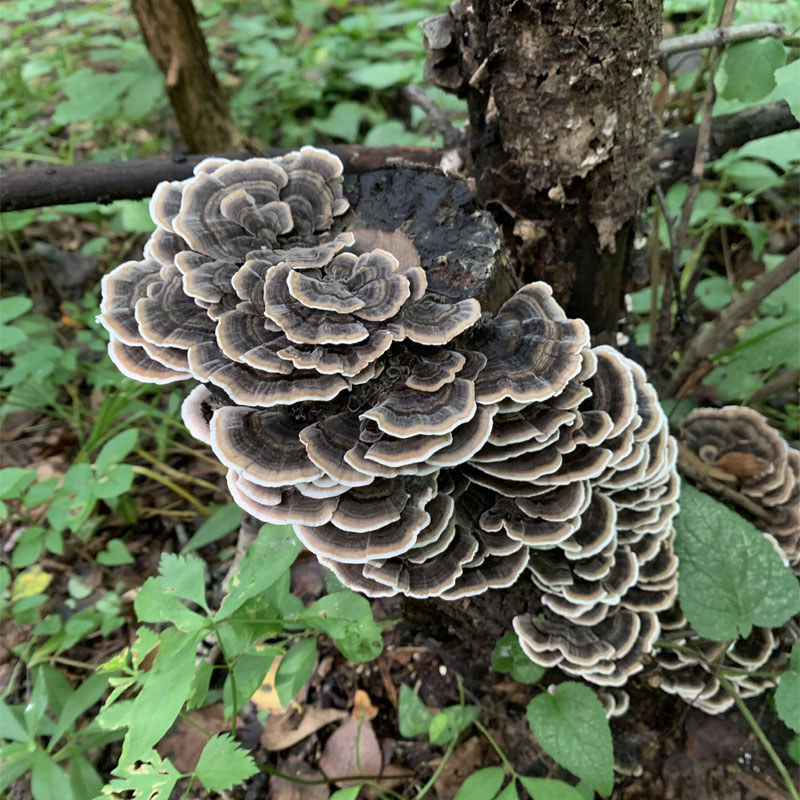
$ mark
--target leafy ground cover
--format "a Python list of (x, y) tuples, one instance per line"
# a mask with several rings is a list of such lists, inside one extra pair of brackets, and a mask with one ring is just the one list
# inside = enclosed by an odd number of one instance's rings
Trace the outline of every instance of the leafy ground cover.
[[(106, 333), (96, 325), (98, 275), (139, 253), (151, 226), (145, 202), (123, 202), (18, 212), (2, 216), (4, 282), (0, 310), (2, 472), (0, 476), (2, 643), (0, 647), (0, 725), (3, 766), (0, 788), (14, 797), (57, 798), (208, 796), (352, 799), (361, 796), (574, 800), (612, 792), (616, 761), (617, 797), (758, 797), (784, 790), (773, 760), (798, 761), (800, 650), (772, 694), (719, 719), (688, 711), (638, 677), (631, 685), (632, 712), (609, 725), (593, 691), (532, 665), (512, 636), (503, 638), (484, 664), (470, 664), (404, 624), (399, 603), (367, 600), (337, 585), (284, 529), (264, 525), (243, 557), (236, 547), (241, 515), (225, 493), (220, 467), (179, 423), (180, 393), (124, 380), (105, 355)], [(231, 94), (236, 122), (267, 144), (291, 146), (300, 143), (437, 144), (426, 119), (403, 99), (401, 88), (421, 79), (423, 52), (417, 22), (445, 4), (407, 0), (361, 6), (300, 0), (270, 4), (199, 1), (216, 71)], [(167, 151), (177, 135), (162, 87), (123, 1), (15, 0), (0, 7), (0, 60), (7, 86), (0, 104), (4, 164), (124, 159)], [(679, 257), (682, 287), (697, 286), (689, 312), (703, 327), (796, 243), (799, 138), (796, 131), (745, 145), (712, 165), (694, 208), (687, 245)], [(780, 626), (798, 611), (789, 574), (767, 550), (751, 558), (761, 535), (739, 515), (687, 487), (680, 522), (681, 600), (697, 631), (730, 642), (754, 625)], [(752, 403), (794, 440), (800, 429), (800, 403), (791, 381), (764, 395), (763, 385), (799, 369), (797, 341), (799, 276), (769, 296), (717, 351), (672, 418), (695, 404)], [(769, 39), (729, 47), (717, 73), (717, 114), (788, 96), (799, 65), (789, 44)], [(646, 361), (654, 356), (671, 232), (687, 192), (686, 182), (675, 184), (648, 212), (655, 252), (650, 285), (631, 295), (630, 346)], [(692, 121), (703, 99), (708, 63), (699, 52), (679, 76), (661, 79), (664, 120)], [(669, 23), (685, 33), (713, 25), (720, 8), (681, 0), (667, 4)], [(739, 2), (736, 23), (774, 19), (796, 33), (800, 20), (792, 4)], [(709, 587), (700, 568), (710, 547), (720, 554), (720, 583)], [(442, 108), (463, 119), (461, 102), (430, 91)], [(672, 353), (662, 369), (667, 376), (679, 355)]]

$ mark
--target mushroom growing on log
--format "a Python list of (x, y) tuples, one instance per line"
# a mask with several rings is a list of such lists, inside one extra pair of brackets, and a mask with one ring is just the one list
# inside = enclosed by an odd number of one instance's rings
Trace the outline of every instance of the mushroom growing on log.
[(158, 227), (139, 262), (124, 263), (104, 278), (100, 321), (111, 334), (110, 353), (123, 373), (143, 382), (198, 381), (182, 407), (185, 424), (228, 467), (228, 485), (237, 504), (262, 521), (292, 524), (300, 540), (345, 584), (368, 595), (454, 600), (513, 585), (524, 574), (528, 607), (512, 623), (530, 659), (604, 686), (619, 687), (638, 670), (659, 633), (658, 612), (672, 605), (677, 590), (672, 521), (677, 509), (676, 448), (657, 398), (642, 369), (611, 347), (591, 347), (587, 324), (567, 317), (544, 282), (518, 288), (506, 262), (496, 226), (462, 185), (435, 174), (402, 167), (344, 180), (340, 161), (328, 152), (308, 147), (284, 157), (237, 162), (213, 157), (200, 163), (189, 180), (159, 184), (150, 207)]
[[(747, 407), (730, 406), (721, 408), (702, 408), (690, 412), (679, 424), (680, 441), (704, 462), (727, 474), (730, 483), (738, 485), (739, 491), (769, 512), (768, 518), (755, 520), (764, 536), (796, 574), (800, 577), (800, 452), (790, 447), (762, 414)], [(661, 689), (710, 714), (722, 713), (733, 706), (734, 701), (707, 665), (732, 669), (727, 677), (743, 698), (758, 696), (778, 682), (770, 677), (739, 674), (737, 669), (778, 674), (788, 666), (790, 649), (800, 634), (796, 621), (790, 621), (781, 630), (754, 627), (750, 635), (731, 644), (704, 639), (695, 633), (677, 606), (660, 614), (664, 640), (672, 644), (702, 653), (702, 661), (686, 650), (662, 648), (656, 656)]]

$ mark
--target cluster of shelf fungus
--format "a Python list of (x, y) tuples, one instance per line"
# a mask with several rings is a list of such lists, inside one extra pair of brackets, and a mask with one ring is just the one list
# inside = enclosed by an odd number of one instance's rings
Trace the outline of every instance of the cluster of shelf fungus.
[(428, 264), (413, 263), (413, 240), (394, 254), (356, 227), (348, 231), (341, 162), (327, 151), (305, 148), (282, 158), (238, 161), (210, 158), (197, 165), (193, 179), (159, 184), (150, 206), (157, 227), (141, 261), (123, 263), (104, 278), (100, 320), (111, 335), (109, 354), (124, 374), (145, 382), (196, 381), (182, 406), (183, 419), (193, 435), (209, 444), (227, 470), (228, 486), (238, 505), (260, 520), (293, 525), (299, 539), (348, 586), (371, 597), (394, 595), (457, 599), (526, 579), (539, 602), (534, 612), (512, 620), (522, 647), (533, 661), (603, 686), (620, 687), (640, 669), (660, 632), (659, 614), (673, 606), (677, 590), (672, 521), (677, 511), (676, 445), (645, 371), (611, 347), (591, 347), (586, 323), (568, 319), (542, 282), (520, 288), (492, 317), (474, 297), (454, 301), (429, 288)]

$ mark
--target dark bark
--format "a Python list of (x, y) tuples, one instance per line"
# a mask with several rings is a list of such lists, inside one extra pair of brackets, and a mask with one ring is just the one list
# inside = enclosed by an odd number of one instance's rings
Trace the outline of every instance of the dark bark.
[[(0, 211), (10, 211), (71, 203), (94, 202), (105, 204), (120, 199), (138, 199), (151, 196), (158, 182), (165, 180), (181, 180), (191, 177), (194, 166), (207, 155), (181, 156), (169, 158), (152, 158), (120, 163), (81, 164), (72, 166), (19, 169), (2, 173), (0, 199)], [(433, 166), (439, 162), (441, 152), (427, 148), (400, 147), (392, 148), (373, 148), (355, 145), (328, 148), (341, 158), (346, 171), (359, 174), (389, 165), (408, 164)], [(229, 158), (247, 158), (252, 155), (245, 151), (216, 153)], [(269, 149), (265, 154), (270, 157), (287, 153), (287, 149)]]
[(131, 5), (138, 22), (148, 49), (165, 77), (166, 88), (186, 146), (192, 152), (206, 152), (228, 150), (245, 146), (246, 138), (231, 118), (226, 97), (210, 65), (208, 50), (191, 0), (131, 0)]
[(553, 2), (549, 0), (475, 0), (451, 6), (450, 19), (425, 29), (431, 50), (428, 75), (445, 88), (454, 88), (467, 98), (470, 116), (470, 143), (479, 200), (503, 221), (509, 241), (515, 248), (526, 278), (547, 280), (571, 315), (585, 318), (595, 333), (617, 329), (633, 219), (643, 206), (652, 182), (647, 162), (653, 132), (650, 105), (661, 24), (660, 0), (623, 0)]

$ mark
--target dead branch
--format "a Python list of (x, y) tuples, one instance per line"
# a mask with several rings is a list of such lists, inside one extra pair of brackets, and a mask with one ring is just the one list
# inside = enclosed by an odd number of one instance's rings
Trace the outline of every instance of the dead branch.
[(718, 347), (720, 342), (751, 314), (768, 295), (800, 271), (800, 248), (795, 248), (776, 268), (762, 275), (748, 291), (738, 296), (731, 304), (721, 311), (712, 324), (693, 339), (686, 350), (664, 393), (668, 397), (674, 396), (698, 363), (712, 354)]
[(718, 47), (738, 42), (764, 38), (784, 38), (788, 35), (784, 27), (774, 22), (762, 22), (737, 26), (720, 27), (710, 30), (688, 35), (672, 37), (661, 41), (659, 48), (659, 57), (666, 57), (679, 53), (711, 47)]

